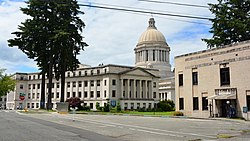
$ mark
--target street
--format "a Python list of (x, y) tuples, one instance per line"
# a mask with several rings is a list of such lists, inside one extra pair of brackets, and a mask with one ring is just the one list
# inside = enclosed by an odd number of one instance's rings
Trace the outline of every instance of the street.
[(14, 111), (0, 111), (0, 117), (1, 131), (0, 135), (2, 141), (9, 140), (78, 140), (117, 140), (140, 141), (162, 141), (183, 140), (187, 141), (198, 140), (232, 140), (247, 141), (250, 137), (250, 122), (231, 120), (213, 120), (201, 119), (179, 118), (148, 117), (138, 116), (128, 116), (106, 115), (89, 115), (79, 114), (75, 115), (69, 114), (59, 114), (55, 113), (43, 114), (19, 114)]

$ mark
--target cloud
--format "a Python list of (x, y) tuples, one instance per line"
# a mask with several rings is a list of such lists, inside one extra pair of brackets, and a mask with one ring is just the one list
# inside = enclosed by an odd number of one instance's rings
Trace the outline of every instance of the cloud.
[[(195, 24), (190, 22), (203, 22), (210, 23), (206, 21), (191, 19), (183, 19), (174, 17), (151, 15), (152, 14), (142, 14), (110, 10), (91, 8), (85, 7), (81, 7), (81, 11), (85, 11), (85, 15), (81, 15), (82, 20), (85, 22), (86, 26), (82, 34), (85, 38), (84, 40), (90, 45), (84, 49), (78, 57), (81, 63), (88, 64), (92, 66), (96, 66), (101, 63), (107, 64), (134, 65), (134, 49), (140, 36), (146, 29), (148, 25), (148, 19), (152, 16), (155, 18), (158, 30), (163, 33), (171, 49), (171, 56), (170, 58), (172, 66), (174, 56), (190, 52), (206, 49), (206, 44), (201, 41), (201, 38), (206, 38), (211, 36), (208, 31), (209, 31), (210, 25)], [(23, 7), (27, 5), (21, 1), (12, 1), (4, 0), (0, 2), (0, 48), (1, 52), (0, 61), (0, 66), (7, 68), (9, 72), (22, 71), (22, 72), (31, 71), (37, 71), (36, 63), (26, 57), (21, 51), (16, 48), (9, 48), (7, 45), (7, 40), (14, 37), (10, 33), (17, 30), (17, 26), (27, 18), (19, 9), (19, 7)], [(163, 4), (157, 4), (131, 0), (122, 1), (112, 0), (107, 1), (105, 0), (79, 0), (79, 3), (92, 4), (100, 3), (108, 5), (117, 5), (127, 7), (136, 7), (142, 9), (152, 9), (167, 13), (186, 14), (207, 17), (213, 17), (208, 9), (200, 8), (195, 8), (179, 6)], [(184, 1), (179, 0), (178, 2), (195, 4), (206, 5), (207, 1), (203, 0), (199, 1), (192, 0)], [(215, 0), (208, 1), (215, 4), (216, 0)], [(177, 21), (179, 20), (188, 20), (189, 22)]]

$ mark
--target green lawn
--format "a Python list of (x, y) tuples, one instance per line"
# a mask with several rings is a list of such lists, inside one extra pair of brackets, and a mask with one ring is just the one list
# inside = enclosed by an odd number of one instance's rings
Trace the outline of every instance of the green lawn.
[(133, 115), (150, 115), (155, 116), (153, 115), (158, 116), (173, 116), (174, 111), (168, 112), (146, 112), (130, 111), (114, 112), (104, 112), (90, 111), (86, 112), (88, 111), (78, 111), (75, 113), (80, 114), (104, 114), (102, 115), (111, 114), (120, 115), (124, 114)]

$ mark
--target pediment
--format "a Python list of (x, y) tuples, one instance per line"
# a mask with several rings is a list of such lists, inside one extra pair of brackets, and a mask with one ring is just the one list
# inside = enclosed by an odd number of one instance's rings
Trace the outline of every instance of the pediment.
[(154, 75), (145, 70), (141, 68), (136, 68), (134, 69), (122, 72), (121, 75), (125, 75), (140, 76), (147, 76), (151, 77), (154, 76)]

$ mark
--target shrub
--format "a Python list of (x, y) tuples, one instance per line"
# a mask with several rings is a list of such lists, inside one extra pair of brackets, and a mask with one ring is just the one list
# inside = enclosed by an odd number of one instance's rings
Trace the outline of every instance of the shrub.
[(77, 107), (78, 109), (81, 105), (82, 102), (83, 104), (83, 100), (82, 100), (78, 97), (72, 97), (68, 99), (65, 101), (69, 103), (69, 108), (72, 107), (73, 108)]
[(100, 103), (98, 102), (96, 102), (96, 108), (99, 112), (100, 110)]
[(162, 101), (161, 100), (158, 104), (157, 102), (157, 111), (166, 111), (164, 112), (169, 111), (174, 111), (175, 104), (174, 103), (172, 100), (166, 100)]
[(110, 107), (109, 104), (106, 104), (104, 107), (104, 112), (109, 112), (110, 111)]
[(184, 116), (183, 112), (177, 111), (176, 111), (172, 114), (175, 116)]

